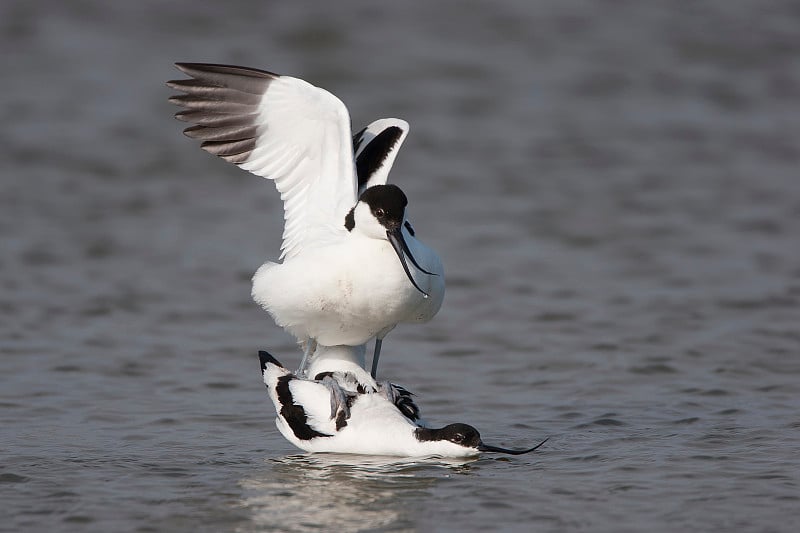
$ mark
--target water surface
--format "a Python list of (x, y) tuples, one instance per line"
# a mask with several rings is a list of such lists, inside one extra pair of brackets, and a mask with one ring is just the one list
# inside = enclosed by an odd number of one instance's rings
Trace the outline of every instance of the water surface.
[[(686, 6), (615, 2), (440, 2), (422, 7), (337, 1), (326, 7), (244, 2), (11, 2), (0, 7), (3, 83), (0, 176), (0, 529), (11, 531), (430, 531), (643, 531), (708, 530), (789, 531), (800, 514), (800, 180), (800, 10), (791, 2), (718, 1)], [(355, 130), (381, 116), (405, 117), (413, 126), (391, 178), (406, 190), (416, 230), (443, 257), (449, 291), (440, 314), (427, 326), (399, 326), (384, 343), (383, 374), (417, 393), (424, 415), (434, 423), (467, 422), (479, 428), (488, 443), (528, 446), (549, 435), (552, 439), (535, 454), (458, 462), (301, 455), (278, 434), (259, 374), (256, 350), (269, 348), (280, 360), (299, 360), (299, 351), (249, 298), (249, 277), (265, 259), (277, 257), (282, 227), (281, 203), (271, 184), (214, 159), (181, 135), (163, 81), (179, 76), (172, 61), (233, 62), (300, 76), (335, 92), (350, 108)]]

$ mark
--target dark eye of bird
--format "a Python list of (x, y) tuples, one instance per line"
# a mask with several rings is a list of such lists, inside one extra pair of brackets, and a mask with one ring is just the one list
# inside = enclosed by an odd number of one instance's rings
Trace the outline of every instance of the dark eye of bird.
[(376, 216), (379, 217), (383, 217), (385, 214), (385, 210), (382, 208), (377, 208), (375, 211)]
[(465, 437), (464, 435), (460, 433), (456, 433), (453, 438), (454, 442), (458, 443), (463, 441)]

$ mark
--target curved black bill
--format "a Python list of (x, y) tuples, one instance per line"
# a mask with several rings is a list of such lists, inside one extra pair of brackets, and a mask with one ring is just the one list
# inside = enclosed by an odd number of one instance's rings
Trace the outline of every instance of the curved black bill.
[(406, 274), (413, 286), (427, 298), (430, 296), (418, 286), (411, 273), (406, 262), (405, 257), (407, 254), (410, 259), (416, 268), (423, 272), (429, 273), (419, 267), (409, 249), (403, 237), (401, 227), (393, 230), (387, 230), (387, 237), (399, 258)]
[(421, 267), (416, 261), (407, 244), (405, 240), (402, 236), (402, 229), (398, 229), (397, 232), (400, 238), (400, 242), (405, 253), (409, 258), (414, 266), (420, 271), (426, 274), (434, 276), (439, 275), (428, 271)]
[(548, 437), (538, 444), (530, 449), (518, 450), (507, 449), (499, 447), (494, 446), (486, 445), (481, 442), (477, 448), (479, 451), (486, 452), (491, 452), (504, 453), (508, 454), (517, 455), (529, 453), (537, 449), (543, 445), (550, 438)]

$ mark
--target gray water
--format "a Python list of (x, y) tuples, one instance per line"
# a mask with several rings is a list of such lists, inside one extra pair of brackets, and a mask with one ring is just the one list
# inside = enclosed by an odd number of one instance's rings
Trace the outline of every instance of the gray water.
[[(793, 531), (800, 514), (800, 15), (796, 2), (553, 2), (319, 3), (9, 1), (0, 6), (0, 145), (0, 529), (10, 531), (677, 531)], [(238, 63), (302, 77), (331, 90), (349, 105), (355, 129), (383, 115), (406, 118), (413, 127), (391, 177), (407, 191), (415, 228), (443, 259), (448, 283), (444, 307), (431, 324), (398, 327), (383, 344), (382, 375), (415, 391), (424, 415), (434, 423), (467, 422), (479, 428), (488, 443), (521, 447), (552, 437), (536, 454), (453, 462), (301, 454), (278, 434), (255, 356), (262, 347), (289, 363), (300, 360), (292, 339), (249, 299), (249, 277), (265, 259), (277, 257), (282, 227), (281, 204), (272, 185), (204, 153), (181, 133), (164, 81), (179, 76), (174, 60)]]

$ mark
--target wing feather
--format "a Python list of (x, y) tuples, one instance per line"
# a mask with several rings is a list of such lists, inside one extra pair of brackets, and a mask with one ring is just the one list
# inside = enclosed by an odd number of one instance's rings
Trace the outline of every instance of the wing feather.
[(184, 129), (184, 134), (193, 139), (214, 141), (231, 140), (250, 138), (254, 137), (257, 133), (257, 127), (253, 125), (243, 124), (235, 124), (231, 125), (225, 125), (212, 128), (199, 125)]
[(387, 184), (388, 174), (393, 164), (398, 152), (410, 129), (409, 125), (405, 120), (394, 118), (376, 120), (353, 136), (354, 155), (358, 181), (358, 192), (359, 196), (366, 188), (374, 185)]
[(175, 118), (184, 122), (191, 122), (200, 126), (215, 127), (222, 127), (232, 125), (253, 125), (256, 120), (255, 113), (236, 115), (231, 115), (215, 113), (204, 110), (191, 109), (176, 113)]
[(318, 382), (302, 379), (291, 380), (289, 385), (295, 405), (302, 406), (307, 417), (307, 425), (318, 432), (330, 435), (335, 434), (336, 430), (335, 420), (331, 418), (331, 391), (324, 385)]
[(230, 65), (178, 63), (176, 67), (191, 78), (167, 82), (168, 86), (186, 94), (173, 96), (170, 101), (186, 109), (176, 114), (177, 119), (194, 124), (183, 132), (188, 136), (202, 141), (201, 148), (255, 174), (273, 180), (284, 202), (285, 230), (283, 236), (281, 259), (292, 257), (308, 247), (344, 233), (344, 217), (357, 200), (357, 184), (348, 110), (337, 97), (302, 80), (265, 71)]

